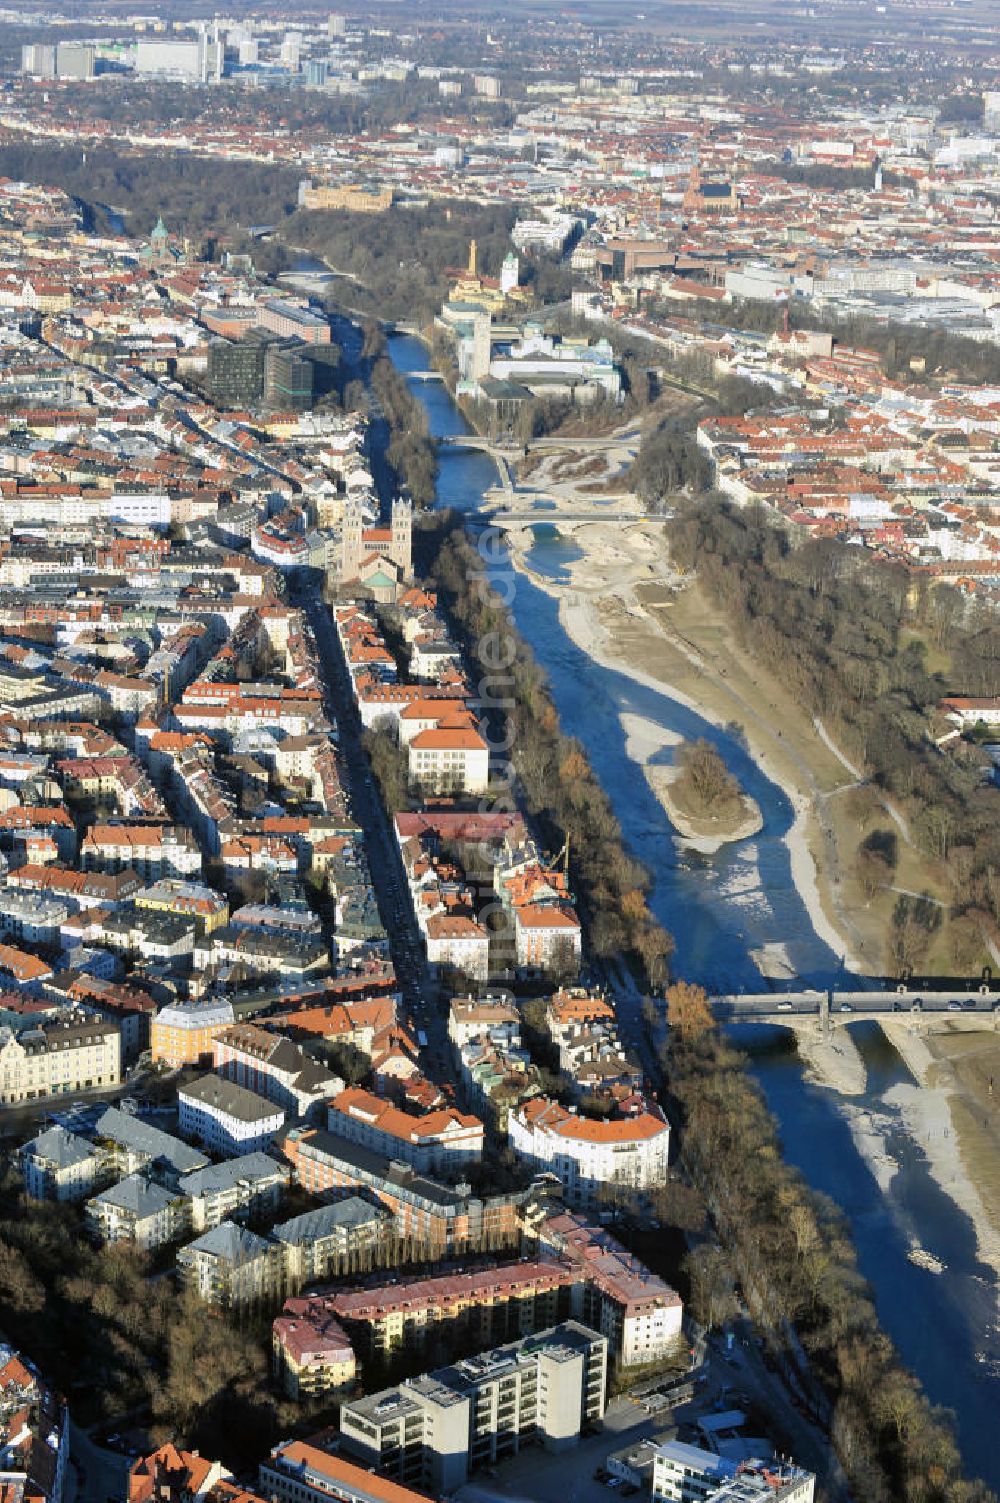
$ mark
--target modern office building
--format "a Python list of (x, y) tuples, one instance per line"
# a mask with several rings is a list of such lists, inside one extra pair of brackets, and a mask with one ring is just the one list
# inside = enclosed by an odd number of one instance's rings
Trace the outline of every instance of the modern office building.
[(654, 1457), (651, 1493), (654, 1503), (812, 1503), (815, 1489), (815, 1475), (786, 1461), (772, 1463), (754, 1460), (737, 1463), (698, 1447), (678, 1441), (669, 1441), (659, 1447)]
[(607, 1370), (607, 1343), (603, 1337), (572, 1320), (512, 1344), (468, 1358), (390, 1389), (343, 1404), (340, 1419), (342, 1445), (405, 1485), (424, 1486), (440, 1497), (462, 1485), (474, 1469), (516, 1454), (525, 1444), (540, 1443), (550, 1452), (575, 1446), (585, 1425), (599, 1423), (604, 1413)]

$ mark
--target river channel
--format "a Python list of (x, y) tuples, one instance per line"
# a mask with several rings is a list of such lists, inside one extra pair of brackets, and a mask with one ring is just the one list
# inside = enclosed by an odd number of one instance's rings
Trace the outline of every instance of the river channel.
[[(554, 598), (517, 573), (511, 605), (515, 621), (547, 672), (564, 727), (583, 743), (617, 813), (629, 846), (653, 874), (651, 906), (676, 940), (675, 970), (713, 990), (764, 989), (751, 953), (767, 944), (782, 944), (803, 984), (851, 986), (839, 959), (817, 935), (793, 883), (784, 838), (793, 817), (790, 800), (753, 762), (738, 737), (719, 729), (664, 694), (596, 664), (564, 634)], [(751, 1055), (753, 1070), (781, 1127), (787, 1155), (814, 1187), (835, 1199), (851, 1222), (861, 1270), (871, 1283), (882, 1322), (934, 1401), (955, 1410), (965, 1464), (1000, 1493), (1000, 1457), (991, 1432), (1000, 1401), (1000, 1341), (995, 1274), (978, 1261), (972, 1224), (931, 1180), (922, 1150), (905, 1129), (896, 1106), (885, 1099), (894, 1086), (912, 1081), (899, 1056), (876, 1025), (856, 1024), (851, 1029), (869, 1074), (866, 1092), (847, 1101), (805, 1079), (800, 1061), (787, 1032), (757, 1025), (740, 1029), (739, 1042)], [(663, 811), (627, 749), (621, 716), (638, 715), (685, 739), (702, 735), (716, 744), (729, 766), (760, 807), (765, 821), (760, 834), (706, 859), (678, 853)], [(401, 335), (390, 340), (390, 354), (425, 410), (433, 436), (465, 434), (469, 429), (444, 384), (412, 377), (428, 365), (421, 342)], [(497, 475), (490, 458), (470, 450), (441, 450), (438, 502), (474, 516)], [(544, 527), (528, 558), (532, 567), (558, 583), (577, 547)], [(875, 1128), (883, 1138), (878, 1182), (851, 1134), (851, 1121)], [(906, 1255), (914, 1240), (947, 1265), (940, 1274), (914, 1265)]]

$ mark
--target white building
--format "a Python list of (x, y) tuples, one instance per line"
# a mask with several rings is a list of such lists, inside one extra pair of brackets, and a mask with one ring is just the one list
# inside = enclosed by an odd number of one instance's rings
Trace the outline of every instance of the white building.
[(757, 1459), (736, 1464), (710, 1451), (677, 1441), (669, 1441), (658, 1448), (653, 1463), (652, 1496), (654, 1503), (727, 1503), (812, 1503), (815, 1487), (815, 1476), (789, 1462), (766, 1463)]
[(408, 774), (410, 785), (422, 792), (436, 795), (459, 794), (480, 794), (486, 791), (489, 779), (489, 751), (486, 741), (474, 726), (462, 723), (451, 725), (445, 723), (419, 732), (408, 742)]
[(152, 1250), (180, 1236), (186, 1230), (188, 1219), (187, 1203), (174, 1192), (168, 1190), (139, 1174), (133, 1174), (92, 1199), (86, 1204), (86, 1217), (91, 1229), (105, 1242), (130, 1241), (143, 1250)]
[(178, 1119), (181, 1132), (202, 1142), (211, 1150), (228, 1155), (241, 1155), (264, 1150), (282, 1128), (285, 1118), (284, 1111), (259, 1095), (223, 1078), (208, 1074), (178, 1089)]
[(0, 1028), (0, 1105), (10, 1105), (92, 1088), (118, 1085), (121, 1079), (121, 1036), (117, 1025), (86, 1015), (74, 1015), (71, 1020), (47, 1023), (15, 1035), (9, 1028)]
[(474, 980), (485, 981), (489, 978), (489, 935), (484, 926), (467, 916), (439, 913), (431, 915), (422, 925), (428, 962), (439, 969), (454, 970)]
[(31, 1198), (70, 1201), (83, 1199), (93, 1191), (102, 1157), (92, 1144), (57, 1125), (41, 1133), (20, 1149), (19, 1158), (26, 1191)]
[(665, 1182), (668, 1166), (669, 1124), (649, 1110), (634, 1116), (609, 1120), (594, 1120), (567, 1109), (555, 1101), (542, 1097), (526, 1102), (510, 1114), (508, 1125), (510, 1145), (517, 1155), (530, 1164), (555, 1173), (563, 1183), (565, 1203), (571, 1207), (593, 1207), (603, 1186), (638, 1191), (652, 1188)]

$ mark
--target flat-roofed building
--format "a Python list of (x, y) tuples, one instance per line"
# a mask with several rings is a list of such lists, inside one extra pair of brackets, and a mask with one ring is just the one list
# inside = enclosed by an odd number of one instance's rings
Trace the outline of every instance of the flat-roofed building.
[(598, 1423), (604, 1415), (607, 1372), (607, 1342), (602, 1336), (571, 1320), (510, 1345), (495, 1348), (378, 1393), (343, 1403), (340, 1419), (341, 1437), (346, 1448), (408, 1485), (429, 1486), (438, 1497), (463, 1484), (473, 1470), (516, 1454), (525, 1444), (540, 1443), (548, 1450), (559, 1451), (575, 1445), (585, 1424)]
[(669, 1441), (658, 1447), (653, 1462), (652, 1497), (656, 1503), (812, 1503), (815, 1490), (815, 1475), (787, 1461), (769, 1462), (757, 1459), (737, 1463), (710, 1451), (678, 1441)]

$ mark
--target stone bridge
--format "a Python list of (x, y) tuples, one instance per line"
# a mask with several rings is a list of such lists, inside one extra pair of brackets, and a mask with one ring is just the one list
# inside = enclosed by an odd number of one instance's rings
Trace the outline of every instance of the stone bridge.
[(961, 1021), (965, 1027), (992, 1028), (1000, 1026), (1000, 992), (978, 981), (962, 991), (945, 991), (905, 988), (874, 991), (809, 991), (719, 995), (711, 999), (713, 1010), (718, 1022), (745, 1024), (762, 1023), (792, 1027), (807, 1021), (819, 1021), (827, 1027), (861, 1021), (876, 1021), (905, 1014), (911, 1024), (929, 1026), (940, 1023), (946, 1018), (951, 1022)]

